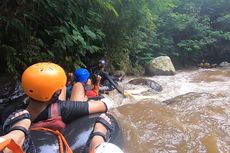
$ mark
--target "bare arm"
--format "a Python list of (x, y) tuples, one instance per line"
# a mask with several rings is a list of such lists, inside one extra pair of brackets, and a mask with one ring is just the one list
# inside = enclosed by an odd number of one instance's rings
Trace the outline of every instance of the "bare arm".
[(91, 100), (93, 101), (89, 101), (88, 103), (89, 107), (88, 105), (89, 114), (95, 113), (106, 112), (107, 111), (107, 107), (105, 103), (101, 101), (97, 101)]
[(111, 109), (111, 107), (112, 109), (114, 105), (113, 100), (108, 97), (109, 96), (104, 95), (104, 98), (100, 99), (102, 100), (97, 101), (91, 100), (93, 101), (89, 101), (89, 103), (88, 110), (89, 108), (89, 113), (93, 113), (106, 112), (106, 111)]

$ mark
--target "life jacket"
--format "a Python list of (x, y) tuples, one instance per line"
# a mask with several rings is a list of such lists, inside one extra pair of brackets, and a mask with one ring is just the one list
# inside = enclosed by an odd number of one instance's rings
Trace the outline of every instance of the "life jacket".
[(98, 96), (98, 92), (97, 94), (94, 90), (90, 90), (86, 92), (86, 96), (89, 98), (93, 97), (91, 98), (96, 97)]
[(13, 153), (23, 153), (23, 151), (21, 147), (16, 143), (15, 142), (13, 139), (8, 139), (0, 143), (0, 152), (4, 152), (2, 151), (6, 148), (10, 149)]
[(62, 119), (61, 115), (60, 110), (57, 103), (55, 102), (54, 104), (53, 102), (49, 108), (48, 115), (49, 118), (46, 120), (35, 123), (31, 126), (30, 130), (39, 131), (48, 131), (57, 136), (57, 137), (59, 144), (59, 152), (62, 153), (73, 153), (73, 152), (68, 144), (68, 143), (65, 138), (63, 134), (60, 132), (59, 131), (65, 128), (66, 125), (65, 124)]
[(48, 128), (54, 130), (59, 130), (59, 131), (65, 128), (66, 125), (65, 124), (62, 119), (62, 118), (59, 107), (58, 108), (58, 103), (55, 102), (54, 104), (53, 102), (49, 108), (48, 113), (48, 119), (43, 121), (40, 121), (36, 123), (33, 123), (31, 127), (34, 128), (41, 127)]

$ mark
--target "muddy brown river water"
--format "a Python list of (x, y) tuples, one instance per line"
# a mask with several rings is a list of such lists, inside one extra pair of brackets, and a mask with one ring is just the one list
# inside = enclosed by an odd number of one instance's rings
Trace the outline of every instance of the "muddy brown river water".
[(155, 92), (148, 89), (149, 87), (126, 84), (131, 78), (126, 78), (123, 83), (125, 89), (138, 90), (144, 91), (137, 94), (130, 94), (129, 98), (123, 99), (120, 95), (114, 94), (113, 97), (117, 107), (112, 111), (120, 122), (123, 129), (126, 153), (178, 153), (225, 153), (230, 152), (230, 69), (220, 69), (203, 69), (184, 71), (177, 71), (176, 76), (156, 76), (149, 78), (159, 83), (163, 87), (163, 91), (159, 92)]
[[(123, 97), (115, 91), (111, 96), (115, 102), (115, 108), (111, 111), (119, 121), (123, 130), (124, 140), (124, 149), (125, 153), (230, 153), (230, 68), (219, 68), (217, 69), (202, 69), (177, 71), (176, 75), (172, 76), (156, 76), (146, 79), (151, 79), (160, 84), (163, 88), (162, 92), (157, 92), (150, 89), (146, 86), (140, 85), (132, 85), (127, 82), (134, 78), (128, 77), (120, 84), (127, 90), (128, 99)], [(0, 79), (1, 88), (0, 93), (1, 114), (6, 104), (17, 101), (22, 102), (21, 98), (16, 97), (22, 97), (23, 93), (19, 87), (20, 83), (8, 81), (8, 77)]]

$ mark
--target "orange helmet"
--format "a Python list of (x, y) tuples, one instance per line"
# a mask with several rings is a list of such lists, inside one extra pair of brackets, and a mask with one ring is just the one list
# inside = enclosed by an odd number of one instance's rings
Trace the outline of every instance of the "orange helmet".
[(50, 100), (56, 91), (60, 90), (61, 89), (65, 86), (67, 80), (65, 72), (59, 65), (52, 63), (44, 62), (42, 63), (38, 63), (34, 64), (29, 67), (23, 72), (22, 79), (22, 86), (26, 94), (30, 97), (34, 99), (42, 102), (46, 102)]

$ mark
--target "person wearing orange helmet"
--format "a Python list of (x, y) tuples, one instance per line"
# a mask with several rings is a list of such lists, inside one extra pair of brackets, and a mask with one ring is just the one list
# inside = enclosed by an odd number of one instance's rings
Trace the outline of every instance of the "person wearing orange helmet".
[(29, 67), (23, 72), (21, 82), (22, 80), (22, 87), (25, 92), (29, 97), (29, 104), (27, 110), (31, 113), (32, 121), (36, 122), (48, 119), (48, 111), (50, 104), (56, 102), (58, 105), (62, 118), (63, 122), (67, 124), (79, 117), (93, 113), (106, 112), (108, 108), (112, 105), (109, 100), (105, 99), (98, 101), (91, 101), (87, 102), (79, 101), (75, 103), (75, 99), (74, 98), (69, 101), (62, 101), (65, 100), (65, 94), (62, 93), (66, 91), (65, 87), (67, 79), (65, 72), (62, 67), (56, 64), (52, 63), (42, 62), (44, 63), (37, 63)]
[[(63, 121), (67, 124), (72, 121), (79, 117), (93, 113), (106, 112), (110, 105), (108, 100), (85, 102), (78, 102), (76, 103), (69, 101), (62, 102), (60, 99), (64, 99), (64, 95), (63, 93), (66, 82), (66, 76), (64, 71), (59, 65), (52, 63), (38, 63), (29, 67), (23, 72), (22, 77), (22, 85), (24, 92), (28, 95), (29, 99), (29, 104), (26, 110), (19, 110), (9, 115), (5, 122), (3, 126), (3, 132), (6, 134), (0, 137), (0, 152), (12, 152), (10, 151), (21, 153), (24, 152), (28, 152), (32, 153), (36, 152), (28, 130), (30, 126), (31, 122), (35, 122), (48, 119), (48, 110), (51, 103), (55, 103), (58, 105)], [(102, 143), (99, 141), (95, 141), (95, 140), (91, 143)], [(12, 151), (7, 150), (9, 149)]]

